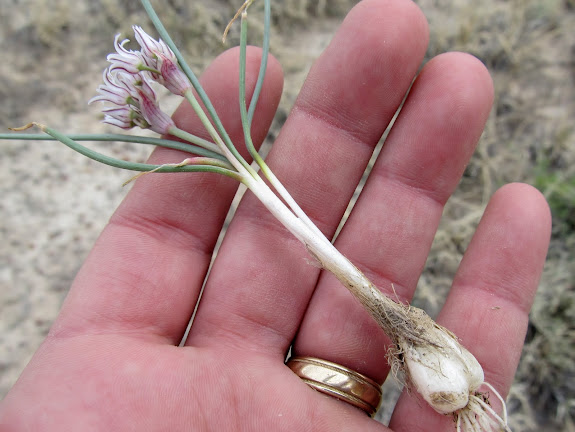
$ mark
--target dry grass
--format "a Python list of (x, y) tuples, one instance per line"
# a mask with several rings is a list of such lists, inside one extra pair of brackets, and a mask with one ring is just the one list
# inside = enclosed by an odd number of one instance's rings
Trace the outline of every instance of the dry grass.
[[(530, 323), (530, 329), (517, 377), (510, 396), (511, 420), (517, 431), (556, 430), (575, 431), (575, 363), (574, 358), (575, 320), (575, 136), (572, 129), (575, 116), (575, 16), (573, 0), (486, 0), (478, 3), (467, 0), (423, 0), (417, 1), (430, 21), (431, 37), (428, 58), (444, 51), (459, 50), (473, 53), (487, 65), (495, 81), (496, 99), (485, 133), (454, 197), (449, 202), (415, 300), (433, 314), (440, 309), (454, 273), (489, 197), (499, 186), (512, 181), (522, 181), (535, 185), (548, 197), (555, 218), (552, 247)], [(69, 130), (71, 120), (75, 129), (93, 121), (93, 114), (79, 116), (98, 82), (114, 33), (128, 34), (132, 23), (148, 24), (137, 0), (107, 0), (76, 2), (65, 0), (12, 0), (10, 6), (0, 8), (0, 43), (4, 60), (0, 65), (0, 127), (23, 123), (33, 114), (43, 113), (58, 126)], [(351, 0), (287, 0), (274, 3), (272, 50), (286, 70), (286, 91), (270, 136), (275, 136), (287, 115), (309, 66), (328, 42), (342, 16), (357, 1)], [(219, 42), (222, 29), (239, 4), (233, 0), (156, 0), (161, 16), (198, 71), (223, 48)], [(0, 363), (12, 376), (20, 370), (53, 318), (58, 306), (47, 311), (32, 305), (2, 329), (4, 334), (24, 335), (32, 341), (28, 351), (14, 348), (6, 363)], [(0, 266), (7, 278), (0, 279), (7, 290), (32, 283), (28, 272), (43, 273), (52, 260), (39, 270), (29, 270), (26, 260), (36, 263), (45, 249), (30, 247), (19, 235), (1, 250), (0, 257), (7, 257), (8, 267)], [(64, 296), (65, 289), (103, 222), (103, 217), (94, 222), (93, 235), (73, 251), (57, 238), (45, 241), (73, 261), (53, 277), (44, 277), (46, 286), (33, 287), (57, 305)], [(19, 201), (22, 195), (33, 201), (33, 189), (42, 184), (57, 190), (59, 178), (52, 181), (46, 176), (28, 177), (2, 192)], [(0, 150), (11, 159), (9, 168), (27, 166), (27, 160), (40, 165), (48, 153), (33, 154), (30, 146), (23, 152), (15, 146)], [(37, 201), (25, 208), (40, 221), (35, 229), (43, 229), (45, 206)], [(12, 230), (18, 232), (18, 219), (3, 218), (0, 227), (7, 239)], [(102, 214), (108, 214), (120, 197), (118, 193), (111, 198), (103, 196)], [(1, 382), (0, 394), (5, 393), (13, 378)], [(3, 317), (11, 306), (1, 297)], [(56, 219), (64, 219), (70, 214), (53, 211)], [(69, 231), (80, 230), (72, 224), (61, 224)], [(252, 34), (257, 40), (259, 29), (254, 24)], [(20, 294), (9, 300), (18, 303), (24, 296)], [(143, 159), (145, 153), (129, 153)], [(236, 42), (233, 33), (228, 44)], [(74, 169), (65, 176), (76, 176)]]

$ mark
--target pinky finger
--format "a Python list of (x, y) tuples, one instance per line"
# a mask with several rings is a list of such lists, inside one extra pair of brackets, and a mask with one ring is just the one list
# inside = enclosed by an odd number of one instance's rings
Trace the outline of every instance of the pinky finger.
[[(502, 395), (506, 395), (513, 379), (519, 360), (527, 327), (529, 313), (543, 268), (550, 237), (551, 219), (547, 203), (537, 190), (525, 184), (511, 184), (500, 189), (491, 200), (457, 272), (450, 294), (437, 321), (455, 333), (480, 362), (485, 372), (485, 379)], [(452, 419), (436, 413), (412, 393), (401, 396), (389, 426), (396, 432), (438, 431), (455, 430)]]

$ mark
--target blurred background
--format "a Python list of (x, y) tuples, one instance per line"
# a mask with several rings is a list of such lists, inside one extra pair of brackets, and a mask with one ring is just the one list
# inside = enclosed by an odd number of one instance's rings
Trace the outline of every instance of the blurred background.
[[(439, 311), (459, 262), (490, 196), (503, 184), (515, 181), (529, 182), (545, 194), (552, 209), (554, 226), (550, 252), (534, 308), (519, 369), (508, 400), (511, 422), (515, 431), (575, 431), (575, 0), (417, 0), (430, 23), (430, 43), (426, 60), (445, 51), (461, 50), (472, 53), (486, 64), (495, 82), (495, 103), (481, 141), (454, 196), (449, 201), (414, 302), (434, 316)], [(131, 174), (84, 159), (59, 143), (42, 142), (0, 142), (0, 398), (5, 395), (47, 333), (75, 275), (99, 233), (129, 188), (120, 186)], [(0, 130), (37, 120), (69, 133), (114, 131), (99, 122), (98, 107), (87, 107), (86, 103), (95, 93), (116, 33), (132, 38), (131, 25), (136, 23), (152, 30), (138, 0), (0, 0)], [(273, 3), (272, 53), (279, 59), (285, 70), (285, 90), (267, 143), (268, 149), (284, 122), (309, 69), (356, 0), (285, 0)], [(165, 24), (198, 74), (224, 47), (219, 40), (224, 27), (240, 5), (242, 0), (167, 0), (154, 2)], [(120, 158), (143, 162), (151, 150), (131, 144), (100, 144), (102, 151)], [(259, 41), (262, 28), (257, 18), (262, 9), (256, 3), (251, 9), (251, 43)], [(163, 99), (164, 108), (172, 111), (179, 102), (174, 96)], [(385, 421), (392, 399), (378, 417)], [(238, 35), (231, 33), (227, 46), (235, 45)], [(391, 400), (398, 387), (387, 383)]]

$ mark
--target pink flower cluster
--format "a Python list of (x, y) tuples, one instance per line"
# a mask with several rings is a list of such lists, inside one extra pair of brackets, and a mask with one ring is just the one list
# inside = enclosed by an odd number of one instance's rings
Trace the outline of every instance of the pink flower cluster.
[(127, 50), (124, 46), (129, 40), (118, 41), (120, 34), (116, 36), (114, 43), (116, 53), (108, 55), (107, 60), (112, 64), (104, 71), (103, 84), (98, 87), (98, 95), (91, 99), (89, 103), (98, 101), (109, 102), (115, 106), (103, 109), (105, 115), (104, 122), (126, 129), (136, 126), (143, 128), (149, 128), (160, 134), (167, 134), (174, 124), (170, 117), (161, 110), (157, 101), (157, 97), (151, 86), (151, 81), (155, 81), (166, 87), (172, 93), (182, 95), (191, 88), (191, 84), (179, 67), (175, 55), (169, 47), (161, 40), (156, 41), (139, 27), (133, 26), (137, 42), (142, 47), (140, 51)]

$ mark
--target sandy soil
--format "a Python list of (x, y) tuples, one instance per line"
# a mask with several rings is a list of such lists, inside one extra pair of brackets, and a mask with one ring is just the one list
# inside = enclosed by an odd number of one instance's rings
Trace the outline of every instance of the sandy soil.
[[(574, 358), (575, 322), (575, 138), (572, 121), (575, 116), (574, 65), (575, 47), (575, 17), (573, 1), (489, 0), (480, 3), (464, 0), (422, 0), (418, 2), (429, 19), (432, 34), (428, 57), (449, 50), (465, 50), (481, 58), (491, 71), (496, 87), (496, 103), (482, 141), (454, 198), (449, 202), (415, 301), (434, 314), (440, 308), (457, 265), (489, 196), (503, 183), (522, 180), (540, 187), (552, 205), (555, 225), (552, 250), (532, 317), (527, 343), (510, 399), (511, 419), (517, 431), (558, 430), (574, 431), (575, 407)], [(44, 142), (0, 142), (0, 388), (0, 397), (7, 392), (45, 336), (78, 269), (110, 215), (129, 190), (120, 186), (128, 174), (88, 161), (59, 144)], [(71, 133), (113, 131), (100, 123), (97, 108), (85, 106), (99, 84), (114, 33), (128, 31), (131, 23), (146, 23), (137, 1), (100, 0), (93, 2), (71, 2), (64, 0), (0, 0), (0, 48), (4, 58), (0, 65), (0, 129), (37, 119)], [(286, 90), (270, 137), (276, 136), (312, 63), (329, 41), (347, 10), (357, 2), (350, 0), (317, 1), (293, 0), (277, 4), (272, 50), (286, 71)], [(238, 1), (172, 1), (164, 3), (166, 22), (199, 72), (222, 48), (217, 39)], [(105, 147), (114, 156), (143, 162), (151, 149), (129, 145)], [(197, 25), (192, 28), (183, 21), (193, 18)], [(173, 108), (178, 102), (169, 98), (167, 106)], [(388, 383), (391, 400), (395, 392)]]

